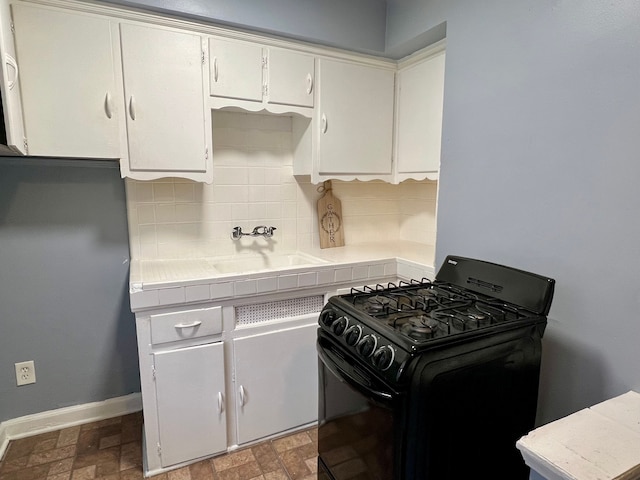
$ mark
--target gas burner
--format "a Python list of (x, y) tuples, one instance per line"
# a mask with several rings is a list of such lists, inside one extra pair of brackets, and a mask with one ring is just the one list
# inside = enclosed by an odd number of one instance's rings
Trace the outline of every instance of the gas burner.
[(388, 310), (391, 303), (391, 301), (388, 297), (380, 295), (374, 295), (374, 296), (367, 298), (364, 304), (364, 309), (367, 313), (374, 314), (383, 312)]
[(422, 314), (415, 315), (398, 317), (393, 321), (395, 328), (399, 328), (400, 332), (409, 337), (419, 340), (431, 338), (438, 334), (440, 329), (443, 327), (437, 320), (433, 319), (426, 315)]
[(487, 326), (497, 321), (496, 315), (488, 310), (483, 311), (475, 304), (459, 304), (451, 307), (434, 310), (430, 313), (431, 317), (438, 320), (447, 322), (456, 330), (463, 331), (471, 329), (475, 329)]

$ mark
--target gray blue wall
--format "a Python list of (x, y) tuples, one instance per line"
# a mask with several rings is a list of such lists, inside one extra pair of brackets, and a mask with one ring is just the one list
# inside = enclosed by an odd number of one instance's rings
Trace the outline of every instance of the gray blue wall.
[[(62, 407), (98, 401), (140, 391), (134, 316), (129, 309), (128, 286), (129, 255), (124, 186), (115, 162), (105, 163), (87, 162), (70, 166), (63, 162), (46, 159), (33, 160), (0, 158), (0, 421)], [(14, 362), (35, 360), (36, 384), (16, 387)]]
[(538, 422), (546, 422), (640, 386), (640, 281), (640, 187), (640, 4), (634, 0), (604, 2), (596, 0), (507, 2), (499, 0), (390, 0), (387, 39), (389, 49), (446, 21), (447, 49), (442, 157), (438, 210), (437, 264), (448, 254), (472, 256), (529, 270), (557, 279), (557, 288), (545, 337)]
[(158, 12), (212, 21), (220, 24), (265, 32), (331, 46), (347, 48), (367, 53), (380, 54), (385, 49), (386, 0), (198, 0), (190, 1), (160, 0), (100, 0), (106, 3), (141, 7)]

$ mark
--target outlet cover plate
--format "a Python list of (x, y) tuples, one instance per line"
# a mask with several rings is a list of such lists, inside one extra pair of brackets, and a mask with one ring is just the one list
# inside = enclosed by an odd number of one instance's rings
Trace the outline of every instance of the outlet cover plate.
[(17, 386), (32, 384), (36, 382), (34, 361), (27, 361), (23, 362), (15, 363), (15, 367), (16, 375)]

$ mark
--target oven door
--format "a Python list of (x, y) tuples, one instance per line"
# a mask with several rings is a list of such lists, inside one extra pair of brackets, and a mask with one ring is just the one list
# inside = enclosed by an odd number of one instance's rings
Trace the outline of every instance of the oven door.
[(403, 396), (384, 383), (319, 331), (317, 347), (319, 359), (319, 385), (318, 478), (336, 480), (356, 479), (369, 480), (390, 480), (394, 478), (401, 478), (399, 473), (401, 453), (404, 448), (401, 434), (399, 409)]

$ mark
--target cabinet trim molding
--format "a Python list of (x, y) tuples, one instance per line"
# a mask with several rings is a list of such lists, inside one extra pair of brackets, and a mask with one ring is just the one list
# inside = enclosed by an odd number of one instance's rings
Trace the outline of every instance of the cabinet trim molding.
[(292, 41), (273, 35), (254, 33), (247, 30), (218, 25), (214, 22), (189, 20), (166, 14), (158, 14), (120, 5), (116, 6), (105, 5), (94, 1), (60, 0), (20, 0), (24, 2), (57, 7), (65, 9), (110, 16), (119, 20), (132, 20), (190, 31), (201, 34), (210, 35), (262, 44), (266, 46), (278, 47), (300, 52), (335, 58), (341, 58), (365, 64), (386, 65), (390, 68), (395, 70), (397, 61), (380, 56), (369, 55), (303, 41)]

